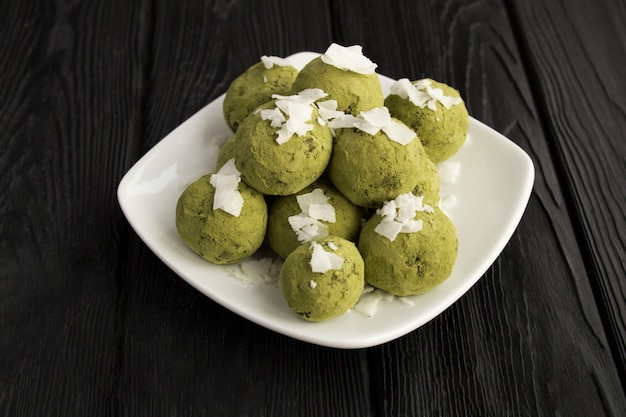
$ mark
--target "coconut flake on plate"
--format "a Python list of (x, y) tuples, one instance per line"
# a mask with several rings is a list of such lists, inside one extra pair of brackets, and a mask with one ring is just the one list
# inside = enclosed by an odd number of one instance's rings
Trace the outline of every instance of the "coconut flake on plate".
[(323, 55), (321, 55), (321, 60), (325, 63), (336, 67), (342, 70), (346, 70), (365, 75), (373, 74), (378, 66), (368, 58), (363, 55), (362, 48), (360, 45), (355, 45), (347, 47), (332, 43)]
[(342, 257), (333, 253), (325, 251), (322, 245), (314, 241), (313, 240), (310, 247), (313, 251), (311, 258), (310, 264), (313, 272), (318, 273), (325, 273), (330, 270), (339, 270), (343, 264), (344, 260)]
[(379, 302), (383, 300), (388, 301), (393, 301), (394, 296), (386, 291), (368, 286), (366, 286), (359, 299), (353, 309), (369, 318), (373, 317), (376, 313)]
[(238, 190), (238, 185), (241, 180), (241, 175), (235, 166), (234, 159), (230, 158), (220, 169), (217, 173), (211, 175), (210, 182), (215, 189), (213, 205), (213, 210), (220, 209), (236, 217), (240, 215), (244, 202), (242, 195)]
[(460, 162), (448, 161), (437, 164), (437, 169), (441, 182), (445, 184), (455, 184), (459, 178), (461, 167)]
[(278, 283), (280, 270), (282, 266), (283, 261), (279, 258), (264, 257), (259, 259), (248, 258), (237, 264), (229, 265), (224, 265), (224, 270), (231, 275), (246, 284), (256, 286), (266, 284), (274, 284)]
[(292, 66), (292, 65), (288, 59), (283, 58), (275, 56), (269, 56), (263, 55), (261, 58), (261, 62), (262, 62), (266, 69), (271, 69), (274, 65), (281, 66)]

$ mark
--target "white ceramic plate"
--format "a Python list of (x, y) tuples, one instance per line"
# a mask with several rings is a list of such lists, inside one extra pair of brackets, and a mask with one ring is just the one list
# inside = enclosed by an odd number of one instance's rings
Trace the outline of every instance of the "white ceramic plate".
[[(442, 184), (442, 198), (449, 194), (454, 195), (457, 202), (455, 206), (446, 210), (458, 230), (459, 248), (457, 261), (449, 279), (426, 294), (408, 297), (413, 306), (397, 301), (381, 301), (373, 317), (368, 317), (354, 310), (334, 319), (319, 323), (303, 321), (289, 309), (277, 285), (249, 285), (227, 273), (224, 267), (209, 263), (188, 249), (178, 236), (175, 226), (175, 208), (178, 197), (186, 186), (199, 177), (213, 170), (219, 146), (232, 135), (223, 118), (221, 96), (195, 114), (163, 139), (134, 165), (121, 181), (118, 190), (118, 198), (122, 209), (132, 227), (151, 250), (177, 274), (202, 293), (234, 312), (262, 326), (297, 339), (321, 345), (340, 348), (359, 348), (377, 345), (405, 335), (429, 321), (450, 306), (481, 278), (503, 249), (520, 221), (530, 196), (534, 179), (534, 168), (528, 155), (508, 139), (475, 119), (470, 120), (468, 140), (458, 153), (449, 160), (460, 163), (461, 172), (455, 184)], [(299, 68), (319, 54), (303, 51), (288, 58)], [(393, 80), (380, 76), (385, 95)]]

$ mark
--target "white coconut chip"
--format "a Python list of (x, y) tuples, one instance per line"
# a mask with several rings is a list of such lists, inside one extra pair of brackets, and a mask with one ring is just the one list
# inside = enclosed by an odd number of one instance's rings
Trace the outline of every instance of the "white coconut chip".
[(441, 182), (445, 184), (455, 184), (459, 177), (461, 168), (461, 164), (459, 162), (449, 161), (445, 161), (437, 164), (437, 169)]
[(275, 56), (269, 56), (263, 55), (261, 58), (261, 62), (262, 62), (266, 69), (270, 69), (275, 65), (284, 67), (285, 66), (290, 66), (292, 65), (288, 59), (283, 58)]
[(361, 46), (357, 45), (346, 47), (334, 43), (333, 42), (321, 57), (321, 60), (325, 63), (336, 67), (340, 69), (355, 72), (361, 74), (373, 74), (378, 66), (369, 59), (363, 55)]
[(353, 128), (360, 119), (357, 117), (350, 114), (345, 114), (335, 118), (329, 121), (329, 127), (333, 129), (346, 128)]
[(312, 192), (295, 196), (302, 213), (289, 217), (288, 221), (300, 242), (306, 242), (312, 239), (322, 237), (328, 236), (328, 226), (321, 221), (333, 223), (336, 221), (336, 214), (335, 209), (332, 205), (328, 203), (328, 198), (320, 188), (316, 188)]
[(386, 203), (375, 212), (383, 218), (375, 229), (376, 233), (387, 238), (393, 242), (399, 233), (413, 233), (421, 231), (423, 227), (423, 220), (414, 220), (415, 214), (419, 211), (433, 212), (433, 207), (423, 204), (423, 196), (416, 196), (411, 193), (406, 193), (400, 195), (393, 200)]
[(277, 284), (279, 280), (279, 275), (283, 262), (281, 258), (277, 258), (263, 257), (265, 258), (258, 259), (248, 258), (240, 263), (231, 265), (225, 265), (224, 270), (229, 274), (246, 284), (256, 286), (266, 284)]
[(347, 114), (337, 117), (329, 122), (329, 127), (333, 129), (344, 128), (356, 128), (371, 135), (375, 135), (382, 129), (389, 139), (403, 145), (407, 145), (417, 136), (415, 132), (407, 126), (402, 123), (393, 120), (387, 107), (379, 107), (366, 111), (362, 111), (358, 116), (354, 116)]
[(313, 241), (310, 246), (313, 250), (310, 263), (313, 272), (318, 273), (325, 273), (330, 270), (338, 270), (342, 267), (344, 260), (343, 258), (333, 253), (325, 251), (322, 245), (318, 244), (317, 242)]
[(391, 125), (382, 128), (383, 132), (392, 140), (402, 145), (406, 145), (416, 138), (416, 133), (410, 128), (404, 124), (392, 121)]
[(323, 90), (314, 88), (304, 90), (296, 95), (286, 96), (275, 94), (271, 97), (275, 99), (276, 108), (270, 109), (265, 109), (261, 110), (261, 118), (264, 120), (270, 120), (272, 127), (278, 128), (277, 133), (276, 142), (280, 145), (285, 143), (290, 140), (293, 135), (302, 136), (314, 128), (313, 124), (309, 123), (312, 119), (312, 113), (315, 101), (328, 95)]
[(441, 103), (446, 109), (450, 109), (454, 105), (462, 104), (463, 100), (458, 97), (445, 96), (443, 90), (439, 88), (433, 88), (430, 80), (426, 78), (411, 82), (407, 78), (403, 78), (396, 81), (390, 88), (390, 94), (397, 95), (404, 99), (409, 99), (413, 104), (422, 108), (427, 107), (433, 111), (436, 111), (436, 102)]
[(318, 110), (321, 118), (327, 121), (343, 116), (345, 113), (342, 111), (337, 110), (337, 105), (338, 105), (336, 100), (328, 100), (321, 102), (317, 102)]
[(220, 209), (236, 217), (240, 215), (244, 202), (242, 195), (238, 190), (238, 185), (241, 179), (240, 173), (235, 166), (234, 159), (230, 158), (220, 169), (217, 173), (211, 175), (210, 182), (215, 188), (213, 206), (213, 210)]
[(326, 221), (332, 223), (336, 223), (336, 214), (335, 209), (332, 205), (328, 204), (310, 204), (308, 213), (310, 217), (314, 218), (314, 219)]
[[(353, 308), (355, 310), (367, 317), (370, 318), (376, 314), (379, 302), (382, 300), (389, 301), (393, 301), (393, 295), (385, 291), (380, 289), (376, 289), (372, 287), (365, 287), (357, 303)], [(391, 295), (391, 298), (388, 296)]]

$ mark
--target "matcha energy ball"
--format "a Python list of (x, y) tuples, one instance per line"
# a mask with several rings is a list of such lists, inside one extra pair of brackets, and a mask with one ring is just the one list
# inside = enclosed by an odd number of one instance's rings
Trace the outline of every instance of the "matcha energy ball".
[[(216, 264), (229, 264), (238, 262), (251, 255), (260, 247), (263, 242), (266, 230), (268, 209), (263, 195), (241, 182), (237, 184), (236, 190), (239, 194), (243, 204), (238, 215), (234, 215), (220, 208), (213, 208), (217, 189), (211, 182), (212, 174), (201, 177), (188, 186), (179, 197), (176, 208), (176, 226), (178, 233), (187, 246), (207, 260)], [(230, 204), (237, 198), (226, 195), (225, 206)]]
[(426, 156), (424, 156), (423, 161), (422, 168), (419, 172), (419, 177), (418, 182), (413, 192), (415, 195), (424, 197), (424, 203), (433, 206), (439, 206), (440, 198), (440, 178), (436, 165)]
[(235, 136), (233, 135), (220, 147), (219, 152), (217, 156), (216, 163), (216, 169), (218, 170), (229, 160), (234, 158), (234, 146)]
[(274, 57), (262, 56), (261, 61), (247, 69), (244, 73), (233, 80), (226, 93), (223, 104), (223, 111), (226, 122), (233, 131), (237, 130), (241, 122), (257, 107), (271, 100), (273, 94), (286, 95), (290, 93), (292, 85), (299, 71), (285, 59)]
[(359, 298), (364, 286), (364, 265), (363, 260), (354, 243), (338, 237), (330, 236), (300, 246), (287, 257), (280, 272), (280, 285), (285, 299), (290, 308), (300, 317), (309, 321), (323, 321), (343, 314), (354, 306)]
[[(290, 96), (267, 103), (259, 108), (243, 121), (238, 130), (234, 142), (235, 163), (246, 183), (265, 195), (288, 195), (298, 192), (318, 179), (326, 168), (332, 152), (333, 138), (330, 129), (318, 122), (318, 110), (306, 99), (300, 99), (296, 96)], [(280, 109), (286, 109), (294, 114), (288, 115)]]
[(293, 94), (308, 88), (319, 88), (329, 94), (328, 99), (336, 100), (338, 104), (337, 110), (356, 115), (361, 111), (366, 111), (383, 105), (384, 101), (381, 84), (375, 71), (376, 65), (362, 55), (360, 47), (356, 46), (350, 47), (345, 47), (334, 44), (328, 48), (325, 54), (312, 60), (300, 71), (293, 84), (292, 89)]
[(421, 143), (414, 133), (400, 122), (396, 120), (391, 121), (395, 124), (401, 126), (412, 134), (413, 138), (409, 142), (404, 144), (394, 140), (382, 129), (376, 133), (372, 134), (357, 128), (345, 128), (337, 129), (333, 153), (328, 169), (328, 173), (332, 181), (339, 191), (355, 205), (372, 208), (380, 207), (385, 201), (391, 200), (400, 194), (412, 191), (418, 183), (423, 163), (424, 153)]
[(385, 105), (389, 110), (392, 116), (402, 121), (415, 130), (423, 145), (427, 155), (436, 164), (447, 159), (456, 153), (463, 144), (467, 135), (469, 126), (469, 115), (461, 96), (457, 90), (445, 84), (429, 79), (423, 79), (412, 82), (405, 78), (398, 81), (392, 85), (390, 93), (385, 100)]
[[(367, 221), (362, 230), (358, 247), (364, 259), (367, 283), (399, 296), (421, 294), (437, 286), (449, 277), (456, 261), (458, 246), (456, 230), (452, 222), (438, 207), (429, 209), (416, 211), (414, 216), (408, 221), (411, 226), (417, 226), (414, 231), (397, 233), (393, 240), (382, 234), (388, 234), (389, 230), (395, 231), (394, 227), (400, 227), (387, 217), (383, 216), (384, 208)], [(408, 224), (406, 220), (401, 223)]]
[(296, 194), (277, 197), (270, 206), (269, 213), (267, 236), (270, 247), (280, 256), (284, 259), (297, 247), (313, 239), (330, 235), (340, 237), (357, 243), (363, 220), (366, 214), (363, 208), (355, 206), (348, 200), (328, 181), (319, 180), (312, 184)]

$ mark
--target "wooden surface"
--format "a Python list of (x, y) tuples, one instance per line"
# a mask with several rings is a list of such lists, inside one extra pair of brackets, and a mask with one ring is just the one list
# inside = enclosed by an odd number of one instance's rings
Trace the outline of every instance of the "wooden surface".
[[(113, 0), (104, 1), (0, 1), (0, 394), (0, 416), (626, 416), (626, 293), (625, 289), (626, 125), (626, 5), (618, 0), (489, 0), (410, 1), (386, 2), (214, 1)], [(117, 205), (116, 187), (127, 170), (162, 137), (226, 90), (231, 80), (265, 54), (285, 56), (303, 50), (323, 52), (331, 42), (362, 45), (381, 73), (394, 77), (433, 77), (459, 88), (472, 115), (506, 135), (531, 155), (537, 173), (527, 212), (507, 247), (481, 280), (451, 308), (421, 328), (397, 340), (370, 349), (336, 350), (296, 341), (248, 322), (195, 291), (154, 256), (129, 226)]]

